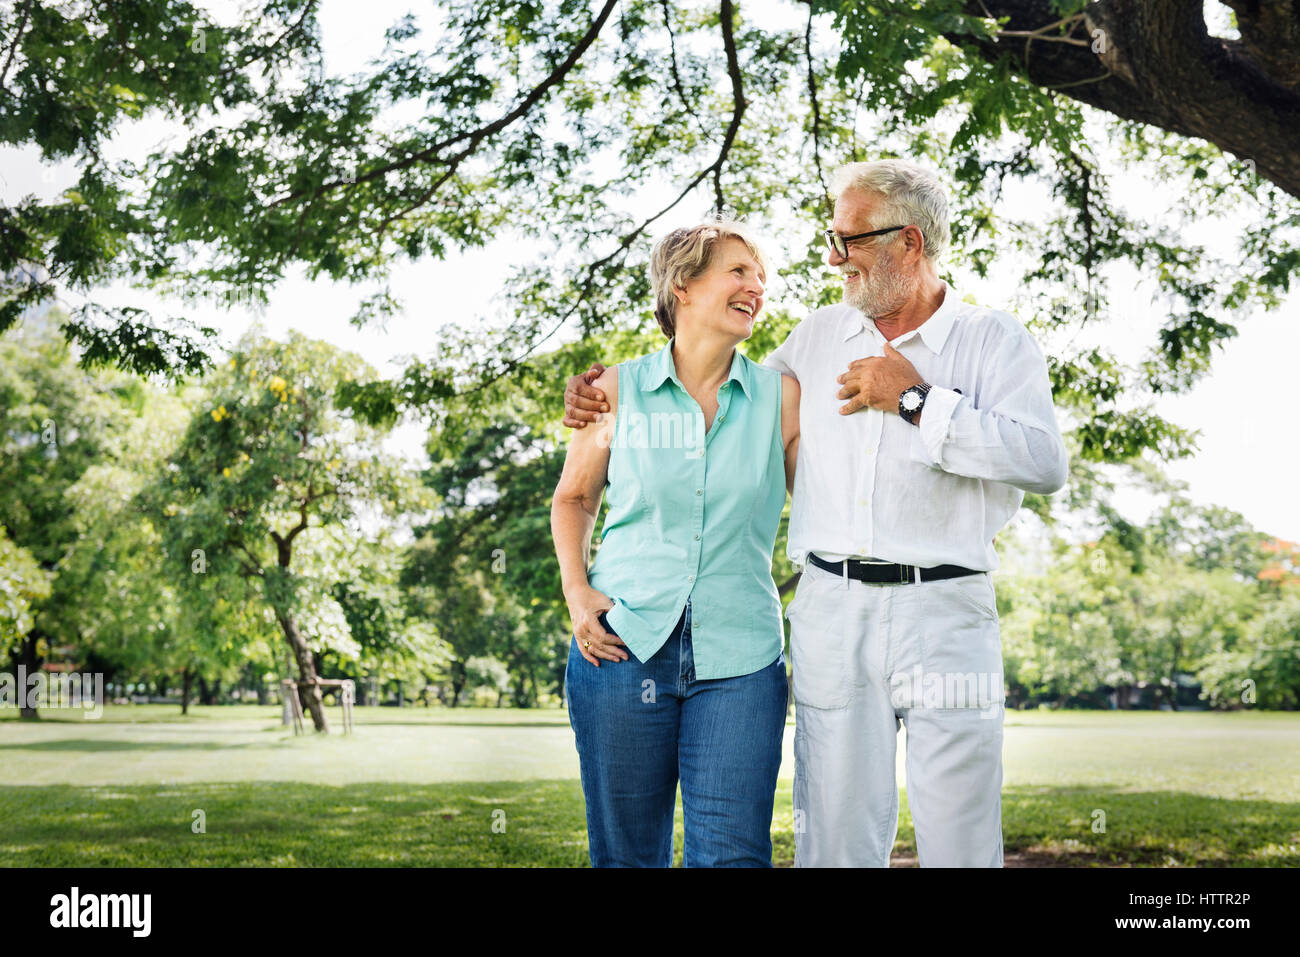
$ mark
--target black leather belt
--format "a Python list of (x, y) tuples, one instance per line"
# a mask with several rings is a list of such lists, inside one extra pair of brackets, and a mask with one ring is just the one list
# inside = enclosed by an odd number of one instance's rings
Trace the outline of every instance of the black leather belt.
[(895, 564), (878, 564), (849, 559), (842, 562), (828, 562), (809, 552), (808, 561), (824, 570), (841, 576), (845, 574), (844, 564), (848, 565), (847, 574), (850, 578), (868, 583), (883, 584), (901, 584), (948, 579), (982, 573), (975, 570), (953, 565), (941, 565), (928, 568)]

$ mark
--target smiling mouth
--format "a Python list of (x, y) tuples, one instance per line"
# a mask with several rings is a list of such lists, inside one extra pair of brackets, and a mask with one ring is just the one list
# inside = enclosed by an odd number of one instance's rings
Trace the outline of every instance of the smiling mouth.
[(851, 281), (860, 277), (860, 273), (858, 270), (843, 270), (842, 275), (845, 282)]
[(747, 303), (731, 303), (729, 308), (742, 312), (751, 318), (754, 316), (754, 307)]

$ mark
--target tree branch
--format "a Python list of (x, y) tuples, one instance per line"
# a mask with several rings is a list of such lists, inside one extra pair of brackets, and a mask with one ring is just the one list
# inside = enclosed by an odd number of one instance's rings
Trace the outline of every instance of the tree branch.
[[(447, 166), (457, 165), (476, 150), (483, 140), (501, 131), (529, 112), (552, 88), (560, 84), (597, 37), (619, 0), (607, 0), (595, 21), (562, 63), (555, 67), (543, 82), (532, 90), (514, 109), (491, 123), (471, 131), (466, 131), (433, 144), (404, 158), (344, 180), (335, 180), (319, 185), (312, 193), (312, 199), (342, 185), (351, 185), (381, 178), (391, 172), (402, 170), (421, 162), (435, 161)], [(467, 139), (469, 144), (461, 152), (447, 159), (439, 159), (437, 154)], [(299, 190), (271, 202), (271, 206), (278, 206), (296, 200), (307, 194), (308, 190)]]
[(146, 58), (130, 43), (130, 39), (118, 17), (113, 0), (106, 0), (107, 8), (115, 26), (117, 37), (126, 51), (131, 53), (154, 77), (167, 95), (169, 99), (174, 99), (172, 92), (163, 78), (150, 61)]
[[(1228, 153), (1250, 161), (1261, 174), (1294, 196), (1300, 196), (1300, 166), (1293, 158), (1300, 153), (1300, 59), (1289, 37), (1300, 36), (1300, 20), (1281, 0), (1253, 0), (1241, 3), (1244, 44), (1209, 36), (1200, 4), (1180, 0), (1096, 0), (1082, 11), (1090, 44), (1041, 43), (1043, 30), (1060, 24), (1051, 0), (967, 0), (968, 14), (1006, 18), (1004, 37), (973, 40), (966, 34), (947, 38), (994, 61), (1008, 55), (1029, 81), (1120, 117), (1210, 141)], [(1266, 24), (1278, 28), (1273, 40), (1265, 40)], [(1032, 61), (1024, 48), (1033, 44)]]
[(815, 169), (822, 188), (824, 208), (828, 215), (834, 207), (830, 200), (829, 189), (825, 178), (820, 155), (820, 127), (821, 121), (811, 41), (813, 18), (813, 10), (810, 6), (804, 37), (804, 49), (807, 66), (808, 84), (812, 115), (812, 139)]
[(731, 120), (724, 135), (724, 139), (720, 154), (712, 169), (717, 213), (721, 214), (725, 205), (721, 183), (721, 172), (740, 125), (747, 103), (744, 95), (743, 84), (733, 32), (734, 24), (733, 0), (721, 0), (720, 8), (721, 28), (726, 55), (728, 72), (731, 82), (733, 101), (733, 111)]
[(268, 45), (257, 53), (238, 63), (234, 64), (219, 74), (219, 78), (223, 81), (228, 80), (233, 74), (258, 61), (268, 57), (285, 39), (298, 32), (317, 3), (317, 0), (309, 0), (298, 19)]
[(675, 36), (671, 23), (671, 12), (669, 0), (661, 0), (665, 26), (668, 35), (670, 47), (670, 69), (674, 87), (686, 113), (694, 119), (702, 134), (706, 133), (702, 121), (691, 105), (686, 95), (681, 81), (678, 64), (675, 41)]
[(0, 72), (0, 88), (6, 81), (8, 72), (13, 62), (16, 51), (20, 43), (34, 0), (29, 0), (24, 5), (22, 13), (15, 31), (13, 41), (10, 45), (5, 63)]

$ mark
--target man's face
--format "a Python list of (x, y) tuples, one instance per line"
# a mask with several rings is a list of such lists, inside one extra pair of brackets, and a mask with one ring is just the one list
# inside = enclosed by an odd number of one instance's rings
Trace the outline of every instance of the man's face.
[[(906, 270), (895, 260), (892, 250), (899, 233), (892, 233), (848, 243), (848, 258), (841, 257), (834, 251), (828, 251), (827, 263), (844, 275), (844, 301), (873, 319), (893, 314), (905, 304), (915, 291), (918, 281), (915, 271)], [(832, 227), (840, 235), (854, 235), (880, 228), (908, 224), (879, 221), (877, 212), (882, 196), (851, 188), (843, 192), (836, 204)]]

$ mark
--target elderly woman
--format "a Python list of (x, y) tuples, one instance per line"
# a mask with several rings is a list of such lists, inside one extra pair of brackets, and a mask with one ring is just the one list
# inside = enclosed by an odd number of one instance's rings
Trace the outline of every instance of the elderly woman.
[[(771, 573), (771, 559), (786, 492), (792, 483), (798, 436), (797, 380), (756, 364), (735, 349), (749, 337), (762, 306), (767, 261), (744, 227), (724, 221), (670, 232), (654, 248), (650, 269), (657, 321), (669, 340), (662, 350), (609, 368), (595, 381), (610, 405), (597, 427), (575, 432), (552, 504), (552, 529), (574, 633), (565, 680), (566, 696), (579, 754), (592, 866), (671, 866), (676, 789), (681, 784), (685, 824), (685, 866), (771, 866), (770, 827), (786, 712), (787, 686), (781, 604)], [(596, 560), (587, 568), (592, 531), (605, 487), (610, 504)]]

